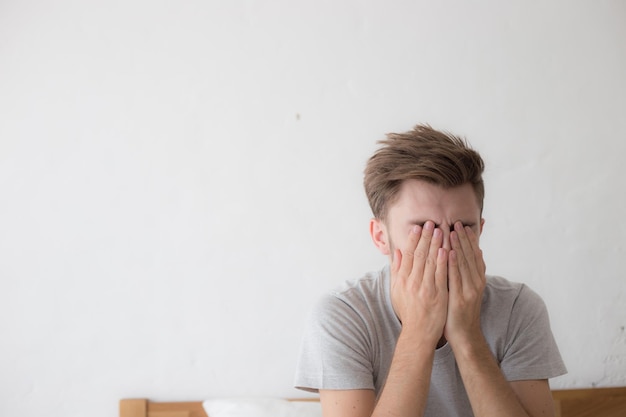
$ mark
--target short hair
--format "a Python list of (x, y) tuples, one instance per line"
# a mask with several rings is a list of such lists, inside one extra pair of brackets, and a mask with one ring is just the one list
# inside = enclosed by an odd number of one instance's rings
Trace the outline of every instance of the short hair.
[(473, 186), (479, 207), (482, 213), (485, 190), (482, 175), (484, 168), (484, 163), (478, 152), (472, 149), (466, 140), (446, 132), (438, 131), (427, 125), (417, 125), (409, 132), (387, 134), (387, 139), (377, 142), (382, 145), (367, 162), (364, 174), (364, 187), (374, 217), (385, 221), (389, 207), (398, 197), (400, 187), (405, 180), (413, 179), (423, 181), (446, 188), (451, 188), (469, 183)]

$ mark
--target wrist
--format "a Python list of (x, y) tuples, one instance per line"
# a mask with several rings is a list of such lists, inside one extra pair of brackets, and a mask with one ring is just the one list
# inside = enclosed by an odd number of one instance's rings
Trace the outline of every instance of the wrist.
[(448, 337), (448, 341), (451, 346), (457, 360), (460, 360), (481, 357), (487, 352), (491, 355), (491, 352), (484, 336), (481, 330), (471, 333), (455, 335), (454, 337)]
[(401, 331), (398, 340), (400, 344), (400, 340), (404, 341), (407, 345), (411, 346), (415, 349), (419, 349), (421, 347), (434, 351), (439, 341), (442, 337), (442, 332), (426, 331), (422, 327), (408, 323), (403, 323)]

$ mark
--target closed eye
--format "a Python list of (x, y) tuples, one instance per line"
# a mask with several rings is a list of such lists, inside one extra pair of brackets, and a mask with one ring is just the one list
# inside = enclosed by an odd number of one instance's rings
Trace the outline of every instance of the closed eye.
[[(421, 227), (424, 227), (425, 221), (414, 221), (416, 222), (411, 222), (412, 224), (417, 225)], [(463, 227), (468, 227), (473, 228), (475, 224), (471, 223), (462, 223)], [(451, 232), (454, 231), (454, 224), (453, 224), (449, 226), (448, 225), (450, 233)], [(437, 228), (441, 228), (441, 224), (435, 224), (436, 229)]]
[[(473, 224), (463, 223), (462, 222), (463, 228), (468, 227), (473, 228), (474, 225)], [(449, 228), (450, 232), (454, 231), (454, 224), (452, 225), (450, 225)], [(436, 225), (436, 227), (439, 227), (439, 225)]]

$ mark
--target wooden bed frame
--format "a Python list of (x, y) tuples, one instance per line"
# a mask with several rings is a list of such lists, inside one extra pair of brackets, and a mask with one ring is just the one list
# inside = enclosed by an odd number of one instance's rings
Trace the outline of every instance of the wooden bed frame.
[(553, 390), (552, 392), (555, 405), (556, 417), (626, 417), (626, 387), (617, 387), (615, 388), (599, 388), (583, 389)]
[[(557, 390), (552, 391), (555, 407), (556, 417), (626, 417), (626, 387), (618, 387), (616, 388), (600, 388)], [(124, 399), (120, 401), (119, 417), (208, 417), (203, 408), (202, 401), (188, 402), (155, 402), (144, 399)], [(303, 399), (303, 401), (317, 401), (317, 399)]]
[[(156, 402), (145, 399), (122, 399), (120, 402), (120, 410), (119, 417), (208, 417), (204, 410), (202, 401), (186, 402)], [(307, 401), (318, 402), (319, 398), (299, 398), (295, 399), (288, 399), (291, 401)]]

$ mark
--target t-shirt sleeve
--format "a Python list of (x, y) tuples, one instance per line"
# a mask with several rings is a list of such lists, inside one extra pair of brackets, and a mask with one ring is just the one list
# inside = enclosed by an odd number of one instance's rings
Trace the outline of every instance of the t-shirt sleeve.
[(547, 379), (562, 375), (567, 372), (550, 327), (549, 316), (544, 302), (536, 293), (526, 286), (522, 286), (519, 294), (512, 308), (511, 317), (507, 334), (507, 344), (504, 356), (500, 365), (503, 373), (508, 381), (536, 379)]
[(373, 374), (373, 368), (371, 358), (371, 344), (369, 340), (367, 327), (359, 314), (342, 300), (331, 294), (321, 299), (310, 314), (305, 328), (296, 371), (295, 384), (296, 388), (315, 392), (321, 389), (374, 389)]

